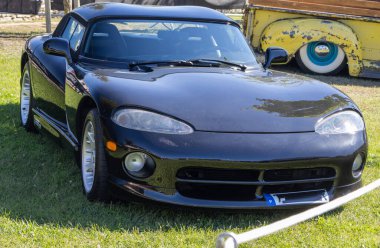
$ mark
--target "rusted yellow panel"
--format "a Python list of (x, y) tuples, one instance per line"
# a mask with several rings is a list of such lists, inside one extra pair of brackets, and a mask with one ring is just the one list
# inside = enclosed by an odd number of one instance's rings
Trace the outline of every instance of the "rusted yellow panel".
[[(357, 76), (363, 68), (374, 67), (364, 60), (373, 61), (380, 61), (380, 22), (370, 21), (372, 20), (356, 19), (356, 20), (333, 15), (323, 16), (322, 12), (319, 17), (317, 13), (312, 14), (307, 14), (267, 9), (252, 8), (249, 12), (253, 17), (250, 26), (252, 30), (246, 33), (250, 34), (251, 42), (254, 48), (264, 50), (270, 46), (278, 46), (282, 47), (288, 51), (293, 56), (303, 45), (311, 41), (324, 40), (335, 43), (341, 46), (345, 52), (348, 59), (349, 71), (350, 75)], [(304, 19), (315, 20), (305, 22)]]
[(375, 60), (380, 61), (380, 23), (366, 21), (350, 20), (339, 20), (343, 23), (352, 28), (354, 32), (357, 36), (361, 44), (362, 48), (363, 59), (370, 60)]
[(346, 55), (349, 67), (349, 73), (353, 76), (359, 76), (363, 66), (362, 61), (363, 59), (361, 45), (352, 29), (346, 25), (339, 22), (321, 19), (316, 19), (300, 18), (298, 19), (290, 19), (277, 21), (272, 23), (262, 32), (261, 39), (261, 46), (264, 51), (269, 47), (275, 46), (283, 48), (292, 56), (304, 45), (310, 42), (317, 41), (325, 41), (337, 44), (343, 49)]
[(251, 13), (255, 12), (254, 13), (254, 16), (252, 26), (253, 30), (253, 34), (251, 38), (252, 45), (256, 48), (260, 48), (260, 41), (261, 35), (265, 28), (270, 24), (276, 21), (283, 19), (287, 19), (303, 17), (308, 17), (305, 15), (291, 13), (281, 12), (267, 10), (251, 9)]

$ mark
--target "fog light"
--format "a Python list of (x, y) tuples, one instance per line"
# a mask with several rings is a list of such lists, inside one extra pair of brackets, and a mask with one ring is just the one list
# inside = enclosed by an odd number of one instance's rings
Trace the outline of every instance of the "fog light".
[(356, 177), (360, 176), (362, 170), (363, 162), (363, 158), (362, 154), (358, 154), (355, 158), (352, 166), (352, 172), (354, 177)]
[(136, 153), (132, 153), (126, 156), (125, 161), (125, 166), (128, 171), (133, 172), (137, 172), (143, 169), (144, 166), (146, 161), (146, 154), (138, 152), (134, 152)]
[(124, 160), (124, 167), (127, 173), (133, 176), (138, 177), (147, 177), (153, 174), (155, 168), (155, 164), (153, 159), (148, 155), (144, 153), (140, 152), (134, 152), (127, 155)]

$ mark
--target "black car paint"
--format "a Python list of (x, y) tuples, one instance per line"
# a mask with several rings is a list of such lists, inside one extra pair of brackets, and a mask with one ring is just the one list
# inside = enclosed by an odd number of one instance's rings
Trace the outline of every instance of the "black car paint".
[[(114, 109), (120, 106), (135, 106), (158, 111), (186, 122), (199, 131), (237, 133), (278, 133), (301, 132), (313, 132), (315, 124), (320, 118), (331, 114), (342, 109), (356, 109), (347, 96), (325, 84), (305, 78), (278, 72), (268, 75), (260, 69), (243, 72), (225, 68), (216, 68), (158, 67), (152, 72), (147, 73), (118, 69), (97, 69), (86, 74), (84, 81), (90, 84), (91, 94), (99, 105), (102, 116), (110, 117)], [(126, 92), (135, 92), (127, 96)], [(228, 101), (224, 98), (228, 96)]]
[[(22, 62), (25, 63), (25, 55), (29, 59), (32, 78), (32, 89), (36, 100), (33, 109), (37, 122), (55, 136), (66, 139), (77, 150), (80, 140), (82, 109), (89, 103), (98, 108), (101, 114), (105, 140), (115, 140), (120, 148), (115, 152), (106, 152), (111, 174), (110, 181), (119, 188), (141, 197), (163, 202), (192, 206), (238, 208), (257, 208), (266, 207), (265, 202), (259, 199), (252, 201), (209, 201), (184, 197), (176, 191), (176, 171), (184, 167), (193, 167), (250, 169), (265, 170), (269, 169), (310, 168), (325, 166), (333, 168), (337, 171), (329, 195), (335, 196), (341, 191), (360, 185), (360, 178), (354, 178), (351, 173), (352, 162), (357, 153), (361, 153), (366, 157), (367, 149), (366, 133), (362, 132), (351, 135), (346, 134), (330, 136), (320, 135), (314, 132), (314, 125), (321, 118), (341, 110), (352, 109), (361, 113), (348, 97), (331, 86), (305, 78), (278, 72), (266, 72), (259, 68), (252, 68), (244, 72), (226, 68), (158, 67), (149, 73), (129, 71), (123, 64), (117, 65), (100, 61), (92, 61), (81, 57), (79, 53), (71, 53), (74, 63), (68, 64), (65, 58), (46, 54), (43, 50), (43, 43), (53, 36), (39, 36), (27, 40)], [(128, 106), (146, 109), (177, 118), (190, 124), (194, 129), (194, 133), (187, 135), (168, 135), (129, 130), (116, 125), (110, 118), (115, 109)], [(155, 160), (157, 169), (151, 177), (144, 179), (138, 179), (126, 173), (122, 168), (122, 158), (131, 151), (143, 151), (151, 155)], [(114, 18), (121, 15), (118, 11), (113, 15), (103, 16), (109, 5), (96, 4), (76, 10), (70, 15), (79, 20), (88, 30), (92, 23), (101, 18)], [(194, 15), (190, 11), (188, 16), (176, 16), (172, 18), (209, 21), (235, 24), (229, 19), (219, 14), (215, 20), (198, 13)], [(170, 10), (167, 14), (159, 13), (155, 16), (142, 12), (129, 18), (158, 18), (169, 19)], [(53, 37), (59, 37), (64, 25), (60, 24)], [(61, 22), (67, 22), (66, 16)]]

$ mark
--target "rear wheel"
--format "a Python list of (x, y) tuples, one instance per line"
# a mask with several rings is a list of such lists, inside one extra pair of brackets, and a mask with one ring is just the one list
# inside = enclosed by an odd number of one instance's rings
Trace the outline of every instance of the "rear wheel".
[(332, 75), (339, 73), (346, 65), (346, 60), (344, 51), (338, 45), (328, 42), (320, 41), (312, 42), (305, 45), (300, 49), (296, 55), (296, 60), (301, 69), (306, 72), (310, 73)]
[(35, 131), (33, 115), (32, 110), (33, 97), (31, 85), (31, 81), (29, 69), (29, 63), (27, 62), (24, 67), (21, 79), (20, 86), (20, 113), (21, 125), (28, 131)]
[(102, 127), (101, 127), (99, 114), (96, 107), (88, 112), (83, 127), (81, 147), (81, 168), (82, 176), (83, 190), (88, 200), (92, 201), (96, 200), (104, 202), (108, 202), (110, 199), (108, 177), (108, 168), (105, 156)]

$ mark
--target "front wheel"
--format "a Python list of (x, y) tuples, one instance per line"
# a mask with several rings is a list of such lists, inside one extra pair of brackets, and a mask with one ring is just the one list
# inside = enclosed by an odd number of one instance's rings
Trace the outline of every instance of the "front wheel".
[(88, 200), (92, 201), (96, 200), (104, 202), (108, 202), (110, 199), (108, 177), (108, 168), (105, 156), (105, 152), (103, 138), (103, 134), (98, 110), (95, 108), (88, 112), (84, 123), (81, 144), (81, 166), (83, 190)]
[(27, 131), (32, 132), (30, 131), (35, 131), (33, 115), (32, 111), (33, 97), (32, 89), (31, 84), (31, 80), (29, 68), (29, 63), (27, 62), (24, 67), (22, 74), (20, 85), (20, 114), (21, 124)]
[(338, 73), (345, 67), (346, 63), (346, 59), (344, 51), (338, 45), (328, 42), (320, 41), (312, 42), (305, 45), (297, 52), (296, 56), (296, 60), (300, 68), (304, 71), (308, 73), (320, 74), (329, 75), (334, 75)]

